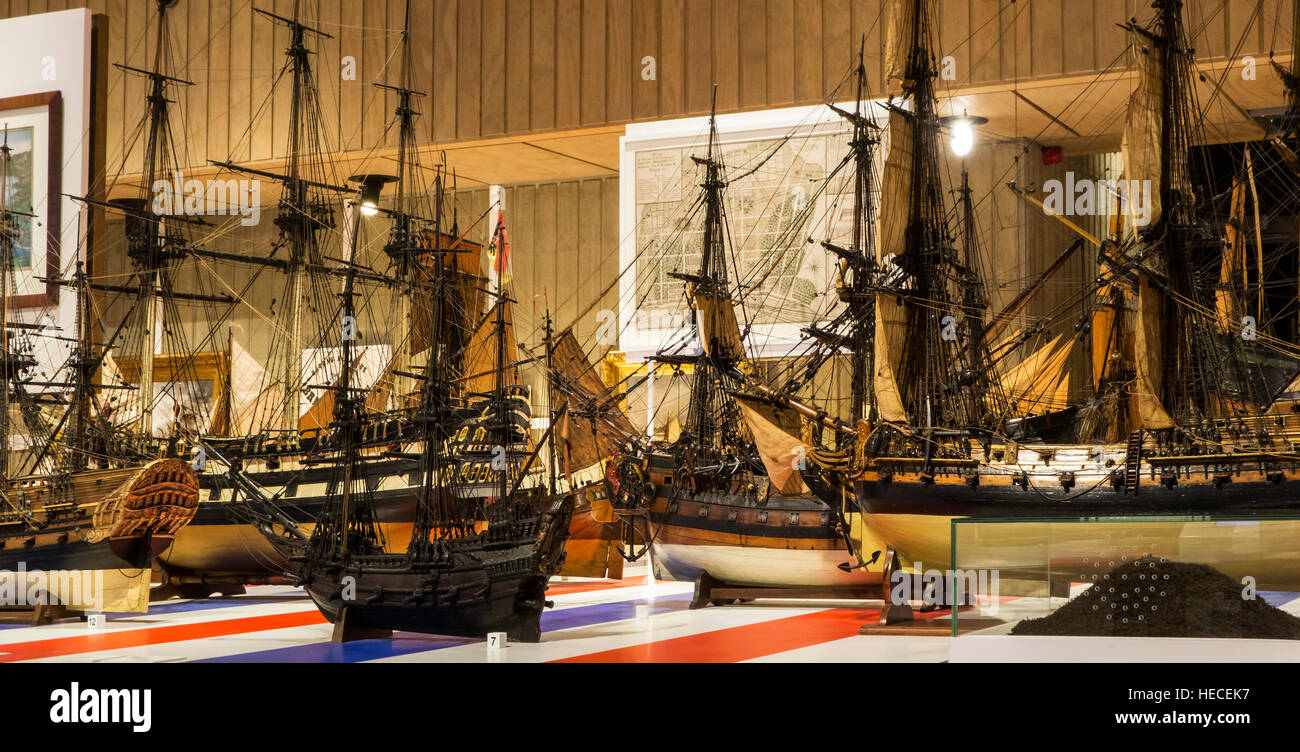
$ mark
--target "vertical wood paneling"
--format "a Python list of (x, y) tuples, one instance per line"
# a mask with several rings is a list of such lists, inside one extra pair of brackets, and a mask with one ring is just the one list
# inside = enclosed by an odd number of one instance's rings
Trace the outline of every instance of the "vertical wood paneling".
[(212, 150), (208, 123), (215, 122), (209, 111), (209, 92), (212, 85), (209, 63), (211, 48), (209, 37), (211, 7), (207, 3), (185, 5), (186, 35), (183, 53), (187, 58), (178, 61), (179, 69), (185, 71), (184, 76), (194, 82), (194, 86), (188, 87), (186, 121), (188, 136), (188, 157), (192, 163), (203, 160)]
[(433, 40), (433, 66), (430, 88), (432, 93), (433, 111), (428, 119), (432, 129), (432, 140), (436, 143), (454, 139), (457, 133), (459, 92), (457, 86), (459, 80), (457, 54), (459, 38), (458, 27), (458, 0), (442, 0), (434, 5), (432, 36)]
[(659, 37), (661, 53), (658, 59), (658, 65), (660, 100), (659, 105), (661, 114), (686, 112), (684, 89), (686, 68), (684, 32), (684, 5), (682, 0), (662, 0), (659, 4)]
[(999, 78), (1000, 0), (971, 0), (971, 19), (972, 31), (969, 43), (969, 62), (970, 70), (968, 80), (975, 83), (991, 82)]
[[(557, 216), (558, 183), (538, 186), (534, 211), (534, 232), (536, 256), (540, 259), (558, 259), (559, 247)], [(549, 309), (553, 310), (556, 302), (553, 284), (549, 276), (558, 264), (543, 262), (534, 266), (530, 296), (537, 301), (537, 308), (543, 315)]]
[(484, 137), (500, 136), (505, 132), (506, 93), (505, 88), (506, 42), (505, 0), (482, 0), (481, 46), (482, 74), (481, 122), (479, 134)]
[[(224, 160), (229, 151), (231, 120), (229, 116), (231, 91), (230, 72), (230, 34), (231, 10), (229, 0), (212, 0), (209, 12), (209, 24), (214, 33), (210, 36), (206, 74), (209, 84), (206, 106), (206, 116), (201, 127), (208, 130), (206, 158)], [(326, 112), (337, 112), (336, 106)]]
[(1094, 17), (1095, 8), (1090, 4), (1073, 4), (1068, 10), (1069, 15), (1062, 18), (1066, 26), (1063, 36), (1064, 72), (1071, 73), (1094, 70), (1097, 64), (1095, 57), (1095, 37), (1088, 30), (1095, 28)]
[[(361, 148), (361, 129), (363, 103), (366, 97), (366, 57), (360, 29), (353, 24), (342, 23), (342, 8), (340, 7), (340, 24), (335, 31), (339, 56), (334, 65), (333, 76), (337, 81), (339, 108), (339, 140), (345, 149), (353, 150)], [(355, 60), (352, 80), (343, 79), (343, 58), (351, 58)], [(324, 68), (320, 74), (322, 78), (327, 74)]]
[[(632, 43), (628, 58), (632, 91), (632, 118), (638, 120), (654, 118), (659, 113), (659, 78), (662, 74), (659, 64), (661, 56), (658, 43), (659, 31), (658, 4), (641, 2), (631, 5), (632, 16), (631, 20)], [(643, 60), (647, 55), (655, 58), (656, 76), (655, 80), (644, 80), (642, 76)]]
[(583, 25), (582, 0), (558, 0), (555, 43), (556, 49), (556, 126), (561, 128), (576, 126), (582, 122), (582, 73)]
[(582, 89), (580, 93), (581, 103), (581, 122), (586, 126), (606, 121), (606, 82), (608, 67), (606, 56), (607, 40), (605, 0), (583, 0), (582, 5), (581, 75)]
[(390, 83), (394, 81), (392, 74), (400, 64), (398, 57), (393, 55), (392, 37), (388, 31), (387, 5), (367, 4), (362, 7), (365, 28), (362, 41), (363, 55), (360, 59), (358, 82), (362, 108), (360, 148), (372, 148), (379, 145), (387, 120), (385, 102), (389, 93), (372, 85), (375, 83)]
[(970, 82), (970, 4), (968, 0), (942, 0), (939, 6), (940, 32), (939, 55), (940, 59), (950, 56), (954, 59), (954, 80), (940, 80), (942, 89)]
[(864, 66), (866, 70), (868, 87), (879, 94), (883, 86), (881, 61), (883, 57), (884, 40), (887, 33), (887, 0), (854, 0), (853, 9), (853, 34), (850, 39), (851, 55), (855, 55), (860, 47), (864, 52)]
[(555, 0), (535, 0), (532, 6), (531, 33), (530, 100), (531, 127), (536, 130), (553, 128), (555, 124), (556, 75), (555, 62)]
[(1127, 32), (1115, 25), (1118, 21), (1109, 20), (1126, 18), (1126, 0), (1097, 0), (1095, 10), (1095, 18), (1097, 22), (1094, 28), (1094, 36), (1096, 40), (1096, 63), (1099, 70), (1104, 70), (1114, 62), (1117, 68), (1126, 64), (1123, 59), (1116, 60), (1126, 49), (1128, 44)]
[(480, 78), (481, 64), (481, 6), (477, 0), (462, 0), (457, 3), (458, 15), (457, 74), (457, 118), (456, 137), (460, 139), (474, 138), (480, 134), (481, 98), (481, 82)]
[(740, 54), (739, 81), (740, 90), (739, 103), (742, 108), (759, 107), (768, 102), (767, 83), (767, 0), (739, 0), (739, 50)]
[(601, 298), (600, 307), (617, 311), (619, 292), (616, 283), (620, 269), (620, 256), (619, 189), (618, 178), (603, 178), (600, 182), (603, 204), (602, 231), (599, 250), (600, 254), (596, 276), (599, 280), (600, 290), (612, 289)]
[(795, 42), (793, 62), (796, 98), (800, 101), (819, 100), (825, 95), (822, 76), (822, 25), (821, 0), (795, 0), (793, 29)]
[(605, 120), (609, 122), (622, 122), (632, 119), (632, 12), (631, 0), (607, 0), (606, 17), (606, 36), (607, 40), (606, 61), (606, 111)]
[[(715, 82), (721, 111), (819, 103), (849, 70), (864, 36), (868, 76), (877, 94), (889, 0), (421, 0), (411, 5), (413, 87), (431, 95), (420, 103), (430, 140), (449, 142), (707, 113)], [(266, 103), (273, 75), (284, 65), (288, 30), (253, 14), (251, 5), (233, 0), (182, 3), (173, 11), (175, 42), (199, 85), (184, 93), (191, 158), (271, 159), (284, 156), (289, 105), (287, 85)], [(955, 57), (957, 78), (947, 88), (1065, 75), (1084, 75), (1110, 65), (1129, 43), (1116, 24), (1131, 15), (1148, 22), (1153, 14), (1145, 0), (1097, 0), (1092, 4), (1055, 0), (938, 0), (938, 53)], [(336, 36), (335, 40), (310, 39), (331, 146), (337, 133), (345, 150), (362, 151), (395, 144), (396, 134), (385, 133), (393, 98), (370, 88), (372, 81), (397, 82), (400, 57), (396, 55), (405, 0), (385, 0), (345, 5), (343, 0), (312, 0), (302, 18)], [(1186, 19), (1200, 56), (1222, 58), (1245, 33), (1241, 54), (1288, 52), (1290, 0), (1187, 0)], [(148, 66), (152, 3), (121, 0), (1, 0), (0, 14), (38, 12), (90, 2), (110, 14), (110, 61)], [(141, 80), (110, 71), (108, 151), (118, 151), (145, 91)], [(358, 59), (356, 81), (338, 79), (341, 56)], [(260, 4), (282, 14), (291, 14), (294, 0), (263, 0)], [(641, 80), (641, 59), (656, 57), (656, 80)]]
[[(139, 68), (145, 68), (148, 64), (147, 46), (144, 42), (148, 34), (132, 37), (131, 29), (148, 29), (149, 16), (146, 12), (146, 4), (128, 3), (125, 16), (127, 32), (125, 40), (124, 57), (126, 64)], [(147, 89), (144, 79), (137, 74), (124, 74), (125, 102), (125, 111), (128, 115), (132, 127), (136, 124), (145, 104)], [(143, 147), (133, 149), (126, 162), (126, 172), (138, 172), (141, 168), (143, 156)]]
[[(580, 310), (597, 300), (603, 287), (600, 276), (597, 272), (603, 259), (608, 255), (602, 244), (602, 222), (604, 211), (601, 193), (602, 183), (601, 179), (590, 179), (579, 182), (578, 233), (578, 268), (589, 271), (581, 275), (577, 285), (569, 284), (566, 289), (576, 292), (575, 304)], [(576, 330), (580, 341), (585, 341), (595, 329), (596, 316), (593, 310), (577, 322)]]
[(795, 46), (792, 36), (794, 28), (794, 0), (767, 0), (766, 43), (764, 60), (767, 80), (766, 102), (770, 105), (779, 105), (793, 103), (795, 99), (794, 68), (794, 52)]
[(1031, 4), (1029, 26), (1033, 41), (1029, 46), (1032, 51), (1031, 58), (1031, 76), (1059, 75), (1063, 70), (1062, 45), (1062, 0), (1038, 0)]
[(733, 110), (737, 107), (739, 99), (739, 8), (739, 0), (713, 0), (713, 41), (714, 81), (717, 85), (717, 107), (719, 111)]
[(850, 24), (846, 22), (850, 18), (851, 8), (848, 0), (824, 0), (822, 4), (823, 36), (823, 89), (827, 95), (840, 84), (851, 65), (851, 57), (857, 49), (850, 40), (851, 32)]
[(114, 62), (121, 62), (125, 50), (126, 0), (109, 0), (108, 9), (110, 16), (108, 20), (108, 52), (107, 56), (110, 66), (107, 76), (109, 87), (107, 94), (107, 105), (108, 131), (106, 143), (105, 166), (109, 176), (115, 175), (121, 166), (122, 152), (125, 139), (124, 131), (125, 121), (125, 93), (124, 73), (110, 65)]
[[(1228, 12), (1234, 3), (1226, 3), (1221, 0), (1186, 0), (1184, 12), (1185, 24), (1192, 44), (1201, 56), (1222, 57), (1228, 53)], [(1149, 6), (1141, 5), (1137, 8), (1136, 17), (1144, 22), (1154, 17), (1154, 12)]]
[[(560, 269), (561, 264), (555, 263), (544, 283), (545, 294), (549, 297), (556, 320), (562, 322), (573, 322), (580, 308), (578, 301), (578, 290), (572, 282), (572, 266), (567, 270)], [(573, 238), (578, 238), (579, 196), (579, 186), (577, 181), (566, 181), (557, 185), (556, 209), (557, 237), (570, 239), (567, 243), (573, 243)], [(564, 247), (557, 243), (556, 249), (557, 253), (564, 253)], [(575, 248), (574, 260), (581, 263)]]
[(532, 35), (529, 0), (508, 0), (506, 7), (506, 42), (505, 57), (506, 65), (505, 88), (505, 130), (509, 132), (523, 132), (531, 129), (530, 122), (531, 94), (530, 88), (531, 40)]
[(709, 111), (714, 80), (711, 74), (713, 63), (712, 8), (710, 0), (686, 0), (686, 61), (685, 65), (687, 112), (691, 114)]

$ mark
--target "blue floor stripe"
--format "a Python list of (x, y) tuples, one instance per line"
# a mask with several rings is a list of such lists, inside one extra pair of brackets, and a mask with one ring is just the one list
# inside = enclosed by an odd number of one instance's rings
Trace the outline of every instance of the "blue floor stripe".
[[(240, 596), (228, 598), (216, 598), (181, 601), (169, 601), (150, 604), (147, 612), (110, 612), (106, 614), (107, 618), (114, 621), (136, 619), (149, 616), (194, 612), (222, 608), (279, 603), (301, 602), (308, 596), (303, 592), (277, 595), (255, 596)], [(32, 624), (12, 623), (0, 624), (0, 629), (29, 628)]]
[(1280, 608), (1284, 605), (1300, 597), (1300, 593), (1296, 592), (1282, 591), (1257, 591), (1257, 597), (1265, 601), (1268, 605)]
[[(391, 638), (360, 640), (342, 644), (327, 642), (309, 644), (196, 660), (200, 663), (351, 663), (405, 655), (482, 642), (482, 639), (444, 637), (405, 632), (398, 632)], [(555, 611), (544, 612), (541, 621), (542, 632), (548, 632), (617, 621), (634, 618), (637, 605), (652, 605), (651, 613), (683, 610), (693, 597), (691, 593), (681, 593), (650, 599), (641, 599), (573, 607)]]
[(262, 596), (241, 596), (226, 598), (215, 598), (170, 602), (150, 603), (147, 613), (113, 612), (108, 614), (109, 619), (127, 619), (162, 614), (172, 614), (242, 606), (300, 602), (307, 598), (306, 592), (298, 594), (270, 595)]

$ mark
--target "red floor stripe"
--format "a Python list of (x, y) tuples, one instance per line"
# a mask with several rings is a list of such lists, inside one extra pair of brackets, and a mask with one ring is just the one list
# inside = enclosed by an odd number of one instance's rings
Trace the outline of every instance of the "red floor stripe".
[(11, 662), (107, 650), (121, 649), (189, 640), (327, 623), (325, 618), (315, 609), (309, 611), (204, 622), (198, 623), (155, 627), (73, 636), (0, 645), (0, 662)]
[(645, 585), (648, 584), (648, 576), (629, 578), (621, 580), (602, 580), (586, 582), (574, 582), (554, 583), (548, 584), (547, 595), (579, 593)]
[(599, 663), (632, 662), (691, 662), (710, 663), (743, 661), (857, 635), (862, 626), (878, 621), (879, 611), (856, 608), (838, 608), (702, 633), (562, 659), (553, 662)]

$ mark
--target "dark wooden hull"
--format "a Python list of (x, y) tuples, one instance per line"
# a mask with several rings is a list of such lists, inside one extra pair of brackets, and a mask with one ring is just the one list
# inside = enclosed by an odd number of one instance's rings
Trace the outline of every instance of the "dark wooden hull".
[[(404, 555), (365, 557), (358, 566), (325, 568), (317, 570), (302, 584), (324, 617), (337, 624), (346, 608), (349, 627), (481, 638), (492, 632), (506, 632), (510, 640), (533, 642), (540, 641), (540, 619), (544, 604), (548, 577), (540, 572), (533, 542), (456, 553), (448, 566), (413, 569)], [(351, 599), (345, 599), (344, 577), (355, 578), (355, 590)]]

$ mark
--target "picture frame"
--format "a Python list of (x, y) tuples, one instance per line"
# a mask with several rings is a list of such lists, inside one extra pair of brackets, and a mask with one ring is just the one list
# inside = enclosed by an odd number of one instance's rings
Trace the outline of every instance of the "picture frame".
[(12, 156), (28, 155), (19, 175), (10, 175), (9, 185), (5, 187), (14, 196), (22, 196), (30, 201), (30, 206), (11, 206), (15, 211), (30, 211), (35, 217), (21, 218), (20, 245), (15, 251), (15, 289), (9, 294), (9, 308), (40, 308), (57, 305), (61, 259), (63, 136), (63, 99), (59, 90), (38, 93), (0, 98), (0, 132), (8, 126), (11, 148), (22, 149)]

